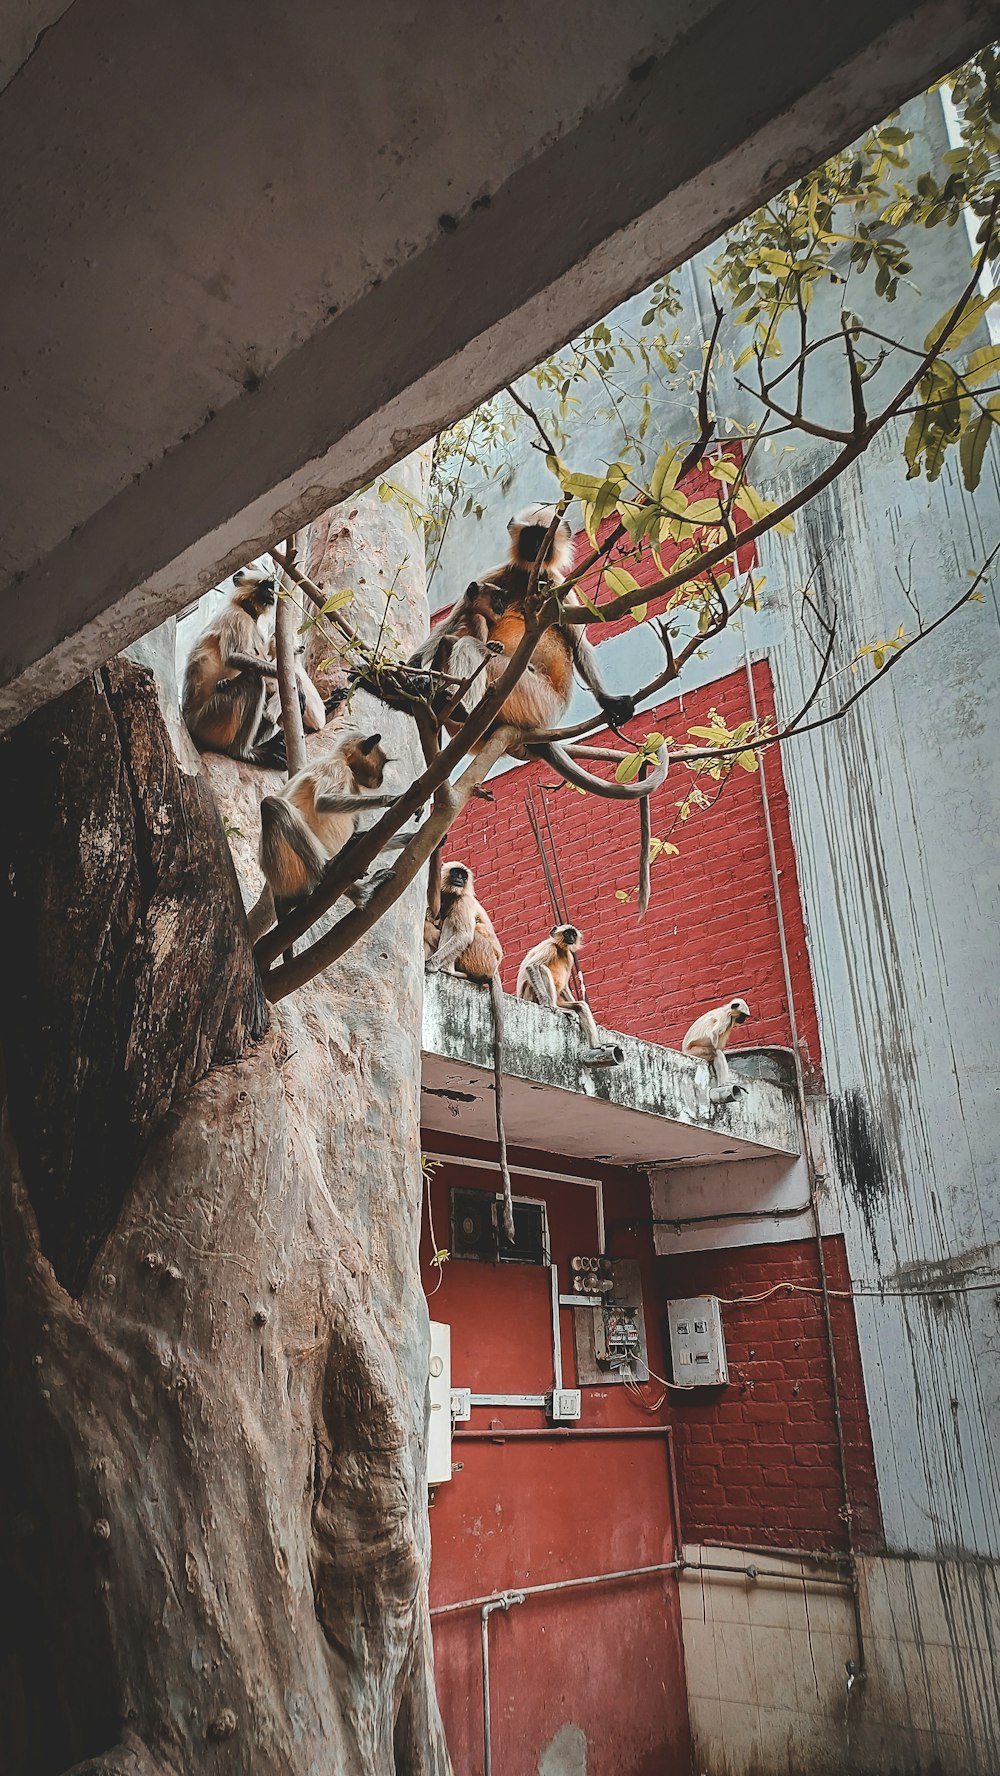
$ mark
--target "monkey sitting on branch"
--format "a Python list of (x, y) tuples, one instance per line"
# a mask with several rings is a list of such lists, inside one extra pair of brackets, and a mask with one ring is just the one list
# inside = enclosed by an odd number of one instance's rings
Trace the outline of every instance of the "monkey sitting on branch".
[[(261, 829), (260, 862), (267, 886), (248, 916), (253, 941), (318, 886), (330, 864), (355, 833), (359, 815), (365, 810), (392, 807), (399, 794), (380, 790), (388, 760), (378, 733), (365, 737), (358, 729), (341, 732), (332, 749), (295, 774), (278, 793), (264, 797), (260, 805)], [(370, 896), (372, 883), (356, 883), (347, 893), (358, 905)], [(402, 843), (410, 834), (398, 835)]]
[(255, 569), (242, 569), (233, 575), (234, 594), (195, 641), (186, 665), (182, 696), (182, 714), (198, 749), (219, 751), (244, 761), (256, 762), (254, 749), (260, 730), (268, 694), (266, 681), (277, 679), (277, 666), (269, 656), (259, 622), (276, 603), (276, 584), (274, 576)]
[[(484, 648), (492, 654), (485, 666), (483, 691), (498, 681), (525, 634), (525, 607), (534, 575), (539, 591), (558, 591), (573, 560), (572, 529), (554, 506), (541, 504), (529, 508), (509, 521), (509, 559), (478, 577), (462, 595), (443, 624), (437, 626), (409, 663), (427, 670), (457, 671), (456, 646), (473, 641), (462, 677), (482, 662)], [(511, 726), (524, 736), (556, 725), (565, 713), (572, 695), (574, 665), (611, 724), (618, 726), (635, 712), (631, 697), (609, 695), (598, 673), (595, 651), (579, 627), (552, 625), (543, 635), (522, 678), (501, 707), (495, 724)], [(462, 718), (456, 709), (445, 724), (456, 733)], [(566, 603), (578, 606), (580, 601), (572, 589), (565, 594)], [(516, 741), (510, 750), (520, 753)]]
[[(529, 597), (536, 592), (554, 594), (564, 607), (580, 608), (581, 602), (573, 588), (559, 594), (572, 563), (573, 545), (571, 528), (556, 506), (541, 504), (528, 509), (509, 521), (510, 549), (508, 560), (471, 583), (443, 624), (437, 626), (409, 663), (415, 669), (475, 674), (475, 684), (443, 716), (448, 732), (458, 735), (467, 714), (500, 679), (524, 639)], [(499, 728), (508, 730), (507, 752), (514, 757), (542, 756), (565, 781), (604, 798), (641, 803), (640, 911), (645, 912), (649, 896), (650, 825), (646, 803), (667, 776), (668, 758), (663, 746), (648, 755), (635, 777), (627, 781), (608, 780), (587, 769), (581, 760), (620, 764), (629, 755), (615, 750), (577, 745), (566, 748), (551, 732), (564, 717), (573, 694), (574, 669), (597, 699), (608, 723), (616, 728), (635, 713), (632, 697), (610, 695), (601, 681), (596, 654), (581, 625), (553, 622), (544, 630), (522, 675), (502, 705), (493, 724), (470, 747), (476, 753)]]
[(503, 1112), (503, 1085), (504, 995), (498, 974), (504, 953), (489, 916), (475, 896), (473, 873), (462, 863), (445, 863), (442, 867), (440, 909), (437, 918), (426, 917), (424, 930), (425, 966), (429, 973), (442, 972), (461, 975), (479, 984), (489, 985), (493, 1021), (495, 1105), (498, 1155), (504, 1194), (504, 1231), (509, 1243), (514, 1239), (512, 1189), (507, 1160)]
[(682, 1040), (682, 1052), (707, 1063), (710, 1076), (715, 1080), (715, 1088), (710, 1090), (710, 1102), (726, 1102), (743, 1089), (734, 1081), (725, 1052), (732, 1028), (749, 1020), (751, 1014), (746, 1001), (741, 998), (735, 998), (726, 1005), (713, 1009), (696, 1019)]

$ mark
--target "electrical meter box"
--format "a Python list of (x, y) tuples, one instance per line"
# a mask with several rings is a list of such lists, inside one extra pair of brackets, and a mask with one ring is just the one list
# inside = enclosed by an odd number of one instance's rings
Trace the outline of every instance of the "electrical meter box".
[(729, 1376), (719, 1299), (712, 1295), (671, 1301), (667, 1303), (669, 1338), (674, 1380), (678, 1385), (717, 1386), (728, 1383)]
[(649, 1378), (646, 1356), (646, 1344), (640, 1271), (637, 1259), (572, 1258), (571, 1263), (573, 1298), (563, 1297), (564, 1305), (572, 1298), (578, 1384), (588, 1386), (622, 1385), (627, 1378), (644, 1384)]
[(430, 1325), (431, 1345), (429, 1386), (430, 1402), (427, 1478), (428, 1486), (435, 1486), (452, 1478), (451, 1433), (452, 1429), (451, 1398), (450, 1325), (432, 1321)]

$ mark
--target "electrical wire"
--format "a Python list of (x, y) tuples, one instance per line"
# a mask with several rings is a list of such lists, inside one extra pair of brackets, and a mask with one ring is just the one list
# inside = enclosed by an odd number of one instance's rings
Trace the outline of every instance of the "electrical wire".
[(700, 1383), (685, 1383), (681, 1384), (670, 1381), (649, 1369), (648, 1360), (646, 1365), (651, 1379), (656, 1381), (665, 1388), (674, 1391), (700, 1391)]
[[(431, 1197), (431, 1175), (429, 1171), (424, 1173), (425, 1180), (428, 1221), (432, 1252), (431, 1264), (433, 1268), (439, 1252), (434, 1228)], [(443, 1279), (444, 1260), (437, 1262), (438, 1278), (434, 1288), (425, 1292), (428, 1299), (440, 1289)]]
[[(887, 1298), (901, 1299), (939, 1296), (947, 1294), (958, 1295), (984, 1290), (1000, 1290), (1000, 1276), (993, 1280), (951, 1285), (931, 1285), (909, 1289), (890, 1289), (860, 1284), (849, 1289), (829, 1289), (825, 1292), (829, 1297), (845, 1300), (864, 1298), (878, 1299)], [(823, 1288), (786, 1280), (777, 1283), (758, 1294), (733, 1297), (718, 1297), (720, 1305), (737, 1306), (762, 1302), (783, 1291), (823, 1296)]]
[(627, 1378), (623, 1378), (625, 1387), (633, 1397), (635, 1404), (639, 1406), (641, 1410), (651, 1415), (657, 1413), (662, 1407), (666, 1399), (666, 1392), (664, 1391), (655, 1403), (647, 1401), (640, 1392), (638, 1385)]

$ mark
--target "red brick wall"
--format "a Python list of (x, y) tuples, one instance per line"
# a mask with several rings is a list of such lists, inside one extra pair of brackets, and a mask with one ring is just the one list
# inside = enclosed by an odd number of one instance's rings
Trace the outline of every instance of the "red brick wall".
[[(653, 897), (647, 918), (640, 919), (634, 902), (617, 901), (616, 891), (635, 887), (639, 820), (636, 810), (563, 788), (552, 793), (552, 767), (531, 763), (491, 781), (493, 803), (474, 799), (452, 830), (448, 854), (472, 865), (480, 897), (491, 914), (505, 949), (503, 985), (513, 991), (519, 960), (554, 922), (526, 806), (529, 784), (548, 808), (567, 900), (567, 915), (585, 930), (583, 961), (589, 995), (600, 1023), (675, 1048), (694, 1016), (738, 992), (747, 998), (754, 1017), (732, 1044), (790, 1044), (791, 1038), (759, 775), (734, 770), (715, 803), (672, 831), (680, 855), (658, 860), (653, 867)], [(765, 759), (797, 1016), (806, 1065), (818, 1074), (821, 1053), (779, 748), (770, 748)], [(750, 714), (746, 676), (740, 670), (682, 699), (676, 697), (632, 720), (626, 731), (634, 737), (661, 730), (681, 743), (715, 706), (732, 726)], [(676, 766), (652, 801), (652, 832), (664, 838), (693, 779)], [(766, 662), (753, 668), (759, 713), (773, 712), (773, 692)], [(701, 780), (713, 797), (719, 785)]]
[[(685, 1538), (836, 1549), (847, 1546), (828, 1350), (820, 1294), (792, 1291), (780, 1286), (790, 1282), (818, 1291), (819, 1271), (814, 1241), (711, 1251), (659, 1260), (665, 1298), (714, 1293), (721, 1298), (731, 1385), (708, 1398), (670, 1394)], [(878, 1549), (882, 1541), (878, 1494), (853, 1303), (833, 1296), (831, 1303), (855, 1542), (860, 1549)], [(849, 1277), (843, 1239), (833, 1236), (823, 1242), (830, 1291), (849, 1289)], [(761, 1301), (751, 1299), (773, 1288), (777, 1291)]]

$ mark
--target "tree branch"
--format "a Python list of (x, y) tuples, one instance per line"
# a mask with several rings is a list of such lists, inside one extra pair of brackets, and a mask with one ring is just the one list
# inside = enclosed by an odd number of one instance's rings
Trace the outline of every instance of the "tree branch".
[(557, 458), (558, 454), (541, 421), (536, 411), (532, 405), (523, 399), (512, 384), (506, 384), (505, 391), (515, 403), (526, 415), (531, 420), (538, 432), (543, 446), (547, 454)]
[[(275, 615), (275, 650), (278, 687), (288, 775), (290, 779), (306, 767), (307, 759), (296, 671), (296, 626), (290, 584), (278, 598)], [(284, 558), (279, 564), (280, 577), (289, 579), (288, 566), (294, 561), (295, 545), (289, 538), (284, 544)]]
[(713, 288), (710, 292), (714, 314), (714, 324), (707, 346), (698, 396), (698, 435), (683, 459), (676, 479), (681, 480), (697, 466), (711, 442), (715, 427), (715, 421), (709, 410), (709, 394), (712, 365), (724, 316), (724, 312), (718, 302)]
[(290, 961), (270, 971), (263, 982), (267, 998), (274, 1003), (312, 979), (359, 941), (400, 897), (443, 838), (459, 812), (507, 748), (512, 731), (502, 726), (487, 742), (454, 785), (439, 790), (432, 813), (402, 851), (392, 872), (377, 885), (366, 905), (351, 910), (310, 947)]
[[(1000, 196), (992, 202), (984, 242), (968, 283), (912, 372), (889, 403), (857, 432), (849, 434), (840, 452), (825, 469), (766, 516), (755, 521), (739, 533), (741, 548), (755, 541), (792, 516), (838, 478), (867, 449), (874, 438), (895, 418), (946, 346), (949, 337), (975, 293), (992, 242), (993, 226), (1000, 204)], [(585, 607), (564, 609), (562, 621), (577, 624), (612, 621), (630, 612), (635, 605), (680, 589), (732, 555), (732, 545), (727, 541), (708, 550), (684, 568), (632, 592), (621, 594), (602, 606), (596, 619)], [(565, 585), (573, 584), (582, 569), (576, 569)]]
[[(446, 794), (449, 774), (488, 729), (525, 670), (556, 608), (554, 600), (548, 596), (536, 622), (526, 623), (524, 636), (495, 685), (488, 690), (451, 742), (439, 752), (384, 816), (366, 831), (355, 835), (337, 856), (318, 889), (257, 943), (255, 952), (260, 968), (267, 968), (286, 947), (300, 937), (332, 906), (337, 898), (362, 877), (397, 831), (438, 791)], [(512, 730), (504, 729), (508, 743), (513, 737)], [(501, 757), (506, 745), (494, 757)]]
[(832, 648), (832, 637), (824, 656), (824, 667), (806, 702), (793, 718), (780, 731), (744, 743), (716, 749), (676, 749), (669, 756), (683, 763), (731, 757), (747, 752), (756, 752), (768, 746), (780, 744), (789, 737), (815, 731), (842, 719), (856, 703), (882, 681), (909, 651), (927, 638), (967, 603), (976, 598), (981, 584), (1000, 553), (999, 542), (978, 571), (970, 587), (937, 618), (894, 651), (881, 670), (863, 684), (835, 710), (829, 714), (805, 723), (803, 719), (821, 687)]

